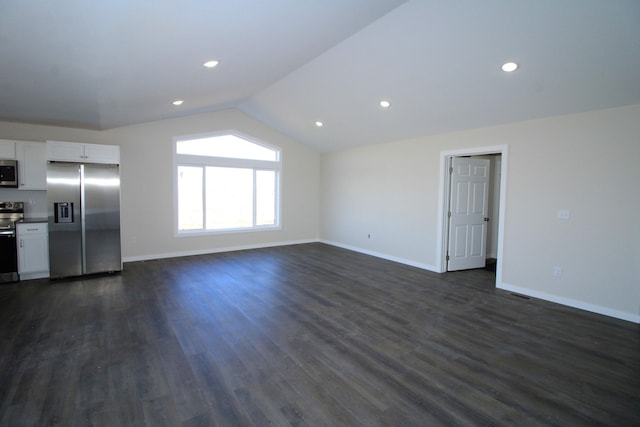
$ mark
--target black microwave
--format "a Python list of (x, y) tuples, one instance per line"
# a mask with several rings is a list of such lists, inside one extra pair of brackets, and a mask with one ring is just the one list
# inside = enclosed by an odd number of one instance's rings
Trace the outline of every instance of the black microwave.
[(11, 188), (18, 188), (18, 169), (16, 160), (0, 160), (0, 187)]

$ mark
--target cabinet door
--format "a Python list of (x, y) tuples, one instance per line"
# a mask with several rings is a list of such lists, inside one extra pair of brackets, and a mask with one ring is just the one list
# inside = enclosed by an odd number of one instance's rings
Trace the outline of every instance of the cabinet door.
[(46, 175), (46, 146), (44, 143), (30, 142), (22, 142), (18, 141), (16, 147), (18, 161), (19, 183), (19, 189), (24, 190), (47, 190)]
[(119, 146), (98, 144), (88, 144), (59, 141), (47, 141), (47, 160), (90, 163), (113, 164), (120, 164), (120, 155)]
[(84, 161), (84, 144), (59, 141), (47, 141), (47, 160), (67, 161), (74, 162), (80, 162)]
[(85, 144), (84, 149), (85, 162), (90, 163), (115, 164), (120, 164), (119, 146), (96, 144)]
[(16, 154), (15, 149), (15, 142), (10, 140), (0, 140), (0, 159), (10, 159), (12, 160), (16, 158), (15, 155)]
[(18, 269), (19, 274), (28, 273), (48, 271), (49, 267), (48, 258), (48, 240), (46, 234), (27, 234), (19, 237), (18, 260)]

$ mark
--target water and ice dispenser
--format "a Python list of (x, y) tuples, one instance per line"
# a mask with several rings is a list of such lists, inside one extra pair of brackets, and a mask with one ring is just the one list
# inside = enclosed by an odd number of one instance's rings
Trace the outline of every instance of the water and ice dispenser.
[(55, 223), (74, 223), (74, 204), (71, 202), (55, 202), (54, 205), (54, 213), (55, 213), (54, 217)]

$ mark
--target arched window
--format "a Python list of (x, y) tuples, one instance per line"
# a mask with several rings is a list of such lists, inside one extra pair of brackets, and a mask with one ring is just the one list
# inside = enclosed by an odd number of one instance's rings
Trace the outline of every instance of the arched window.
[(195, 234), (222, 231), (234, 231), (271, 228), (279, 228), (279, 202), (281, 165), (279, 148), (234, 132), (193, 137), (178, 137), (175, 141), (176, 203), (176, 230), (178, 234)]

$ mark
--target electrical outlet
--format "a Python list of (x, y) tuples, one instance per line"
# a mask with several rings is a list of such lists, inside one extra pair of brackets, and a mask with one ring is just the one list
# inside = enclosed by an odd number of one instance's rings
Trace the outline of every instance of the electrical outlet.
[(571, 216), (570, 211), (571, 210), (565, 209), (559, 209), (557, 212), (557, 218), (563, 220), (569, 220)]
[(554, 267), (553, 274), (556, 277), (561, 277), (562, 275), (562, 268), (563, 267), (558, 266)]

